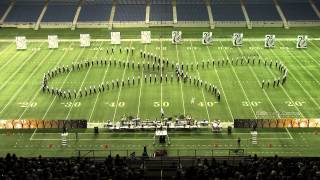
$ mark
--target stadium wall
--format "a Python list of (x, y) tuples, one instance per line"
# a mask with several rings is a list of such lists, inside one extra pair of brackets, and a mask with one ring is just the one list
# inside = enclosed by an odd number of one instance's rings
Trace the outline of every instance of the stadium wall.
[[(120, 21), (116, 21), (112, 23), (112, 27), (117, 28), (141, 27), (210, 27), (210, 21), (179, 21), (175, 24), (171, 21), (151, 21), (148, 24), (143, 21), (134, 21), (126, 22)], [(109, 26), (108, 21), (102, 21), (100, 22), (78, 22), (76, 25), (77, 28), (108, 28)], [(247, 27), (246, 21), (214, 21), (215, 27)], [(72, 28), (72, 22), (43, 22), (40, 24), (40, 28)], [(320, 26), (320, 21), (288, 21), (289, 27), (313, 27)], [(253, 27), (283, 27), (283, 23), (280, 21), (251, 21)], [(35, 24), (34, 22), (11, 22), (9, 23), (7, 22), (0, 25), (0, 27), (23, 28), (34, 28)]]

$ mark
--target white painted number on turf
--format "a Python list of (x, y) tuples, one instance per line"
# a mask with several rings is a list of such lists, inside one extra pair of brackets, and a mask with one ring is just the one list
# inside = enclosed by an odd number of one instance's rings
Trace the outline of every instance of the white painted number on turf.
[(125, 102), (120, 101), (119, 103), (118, 101), (118, 105), (116, 102), (110, 102), (110, 103), (108, 102), (104, 103), (110, 106), (111, 107), (116, 107), (117, 104), (118, 107), (122, 107), (121, 108), (125, 106)]
[(207, 107), (213, 107), (214, 104), (215, 103), (210, 101), (205, 103), (201, 101), (201, 102), (198, 103), (198, 106), (202, 107), (206, 107), (205, 106), (207, 103)]
[[(162, 46), (162, 50), (167, 50), (167, 47), (166, 46)], [(161, 47), (157, 46), (159, 47), (156, 47), (156, 50), (161, 50)]]
[(187, 50), (197, 50), (197, 47), (187, 47)]
[(250, 107), (248, 106), (256, 107), (260, 104), (262, 103), (259, 101), (242, 101), (242, 106)]
[(302, 105), (306, 102), (300, 101), (286, 101), (285, 103), (289, 106), (304, 106)]
[[(168, 107), (169, 106), (169, 102), (165, 101), (163, 102), (162, 103), (163, 108), (164, 107)], [(159, 102), (154, 102), (153, 105), (155, 107), (160, 107), (161, 103)]]
[(80, 107), (81, 106), (81, 102), (64, 102), (60, 104), (65, 105), (63, 106), (67, 108), (76, 107)]
[(219, 50), (225, 50), (232, 49), (230, 47), (218, 47)]
[(37, 102), (20, 102), (18, 103), (19, 107), (26, 108), (33, 108), (37, 106)]

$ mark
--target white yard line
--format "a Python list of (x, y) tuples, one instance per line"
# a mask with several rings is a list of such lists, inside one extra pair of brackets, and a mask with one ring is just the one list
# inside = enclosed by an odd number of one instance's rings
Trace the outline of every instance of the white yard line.
[[(276, 114), (277, 112), (277, 115), (279, 119), (281, 118), (277, 110), (272, 102), (270, 98), (266, 92), (264, 88), (262, 90), (265, 96), (268, 100), (273, 109)], [(254, 71), (253, 71), (251, 66), (249, 64), (248, 66), (251, 72), (254, 76), (258, 84), (258, 88), (259, 87), (261, 86), (259, 79)], [(242, 56), (244, 56), (243, 52), (239, 47), (238, 49), (240, 52)], [(247, 59), (247, 57), (244, 58)]]
[(2, 64), (0, 70), (1, 72), (3, 68), (4, 69), (8, 64), (14, 62), (12, 61), (16, 58), (17, 54), (18, 56), (20, 52), (18, 52), (16, 53), (7, 60), (5, 61), (7, 61), (3, 66)]
[[(115, 107), (115, 111), (114, 112), (112, 121), (114, 125), (115, 118), (117, 111), (119, 101), (122, 89), (122, 85), (120, 85), (119, 93), (118, 94), (116, 103)], [(124, 81), (124, 77), (127, 67), (127, 66), (125, 66), (124, 69), (122, 76), (121, 82), (123, 79)], [(127, 56), (126, 65), (129, 61), (130, 55), (130, 52)], [(133, 47), (132, 46), (132, 42), (131, 40), (129, 48)]]
[[(297, 79), (293, 72), (291, 71), (292, 72), (288, 72), (290, 73), (290, 77), (294, 77), (292, 78), (298, 83), (301, 88), (305, 93), (306, 94), (308, 95), (312, 102), (316, 105), (319, 110), (320, 108), (320, 106), (316, 101), (310, 94)], [(275, 53), (274, 54), (274, 50), (271, 49), (272, 54), (279, 59), (281, 58)]]
[[(245, 96), (245, 97), (248, 102), (251, 102), (248, 97), (239, 78), (236, 72), (235, 71), (233, 66), (231, 64), (231, 68), (233, 72), (236, 77), (241, 88), (243, 93)], [(255, 118), (256, 120), (257, 118), (256, 114), (252, 106), (250, 106), (252, 112)], [(228, 53), (227, 53), (225, 49), (223, 48), (223, 50), (227, 58), (229, 59)], [(220, 42), (221, 46), (224, 47), (224, 46), (220, 40)]]
[[(60, 64), (63, 59), (67, 53), (67, 52), (66, 50), (56, 63), (53, 67), (54, 67)], [(43, 91), (38, 90), (36, 94), (33, 94), (35, 95), (31, 98), (32, 99), (27, 101), (29, 102), (33, 102), (35, 98), (37, 98), (40, 93), (41, 92)], [(19, 117), (18, 121), (19, 119), (20, 121), (22, 117), (25, 113), (30, 107), (31, 106), (27, 106), (24, 110)], [(73, 44), (71, 43), (70, 43), (69, 47)]]
[[(182, 88), (182, 84), (181, 80), (179, 81), (181, 93), (182, 99), (183, 105), (182, 103), (183, 106), (184, 116), (186, 116), (185, 104), (184, 100), (184, 96)], [(180, 65), (180, 61), (178, 49), (177, 45), (175, 45), (176, 49), (176, 54), (178, 61), (179, 67)]]
[[(57, 94), (51, 102), (49, 106), (44, 114), (41, 119), (44, 120), (46, 117), (53, 104), (54, 103), (56, 98), (57, 98)], [(80, 58), (82, 55), (85, 49), (84, 47), (78, 55), (75, 62), (77, 62), (81, 59)], [(63, 82), (62, 81), (62, 85), (58, 88), (61, 89), (66, 82), (70, 74), (71, 73), (68, 73)]]
[[(308, 69), (307, 70), (303, 64), (301, 64), (301, 63), (296, 57), (296, 55), (295, 57), (291, 51), (287, 49), (287, 51), (293, 59), (295, 59), (297, 63), (298, 63), (300, 67), (302, 67), (304, 71), (308, 73), (317, 84), (320, 85), (320, 83), (316, 77), (314, 77), (314, 76)], [(316, 63), (317, 63), (312, 56), (308, 53), (304, 51), (303, 52), (307, 55)], [(280, 45), (281, 43), (284, 47), (284, 44), (280, 42)]]
[[(82, 81), (79, 89), (83, 89), (82, 88), (87, 77), (90, 71), (93, 66), (91, 65), (88, 69), (83, 80)], [(69, 117), (72, 110), (74, 106), (71, 106), (66, 117), (63, 119), (68, 120)], [(99, 53), (99, 51), (96, 51), (94, 56), (93, 59), (95, 59)], [(73, 99), (72, 104), (74, 104), (77, 99), (75, 97), (74, 100)], [(103, 43), (102, 41), (99, 47), (100, 49)]]
[[(142, 90), (142, 86), (144, 81), (142, 80), (140, 80), (140, 83), (139, 96), (138, 104), (137, 113), (136, 117), (139, 118), (140, 114), (140, 110), (141, 100)], [(144, 73), (143, 74), (144, 68), (143, 70), (142, 68), (141, 73), (140, 79), (143, 79)], [(144, 47), (144, 51), (146, 51), (146, 44)], [(143, 61), (145, 61), (144, 58)]]
[[(291, 102), (295, 102), (293, 100), (286, 90), (281, 84), (280, 86), (281, 88), (286, 95), (290, 100)], [(296, 110), (300, 113), (300, 115), (304, 117), (304, 116), (303, 114), (297, 106), (294, 106)], [(272, 71), (268, 68), (267, 68), (270, 74), (271, 73), (273, 76), (273, 78), (276, 78), (276, 75), (272, 72), (274, 71)], [(259, 58), (263, 58), (260, 53), (256, 50), (255, 51), (259, 56)], [(253, 44), (251, 43), (250, 43), (251, 45)], [(277, 58), (279, 58), (278, 56)]]
[(23, 89), (26, 84), (28, 83), (31, 78), (37, 71), (45, 61), (47, 57), (49, 57), (53, 51), (51, 49), (47, 54), (42, 60), (36, 67), (28, 77), (23, 83), (15, 92), (11, 97), (4, 107), (3, 106), (0, 112), (0, 113), (4, 113), (3, 112), (7, 107), (16, 97)]
[(290, 138), (290, 139), (294, 139), (293, 138), (289, 130), (287, 129), (289, 128), (285, 128)]
[[(208, 117), (208, 121), (211, 122), (211, 120), (208, 109), (207, 103), (203, 90), (203, 88), (201, 88), (202, 96), (203, 96), (203, 100), (205, 104), (206, 112)], [(194, 59), (195, 64), (197, 62), (195, 53), (193, 49), (193, 45), (191, 41), (190, 42), (192, 51)], [(197, 68), (197, 73), (199, 78), (200, 78), (201, 80), (199, 71)]]
[(33, 138), (33, 137), (35, 134), (37, 130), (37, 127), (32, 134), (29, 140), (31, 141)]
[[(15, 77), (15, 76), (24, 66), (30, 59), (32, 59), (33, 56), (38, 53), (38, 51), (34, 51), (27, 59), (23, 60), (23, 62), (15, 72), (11, 74), (9, 78), (3, 83), (2, 84), (0, 87), (0, 92), (5, 86), (6, 88), (7, 83), (10, 82), (13, 77)], [(42, 42), (39, 47), (40, 47), (44, 44)]]
[[(213, 67), (215, 71), (215, 72), (217, 75), (220, 86), (223, 94), (226, 100), (226, 102), (230, 115), (232, 119), (231, 121), (235, 120), (234, 119), (234, 117), (229, 104), (227, 98), (227, 96), (223, 88), (220, 77), (217, 71), (215, 66)], [(212, 59), (213, 61), (213, 57), (210, 50), (208, 46), (207, 45), (207, 49), (209, 53), (211, 61)], [(230, 121), (229, 119), (228, 121)]]
[[(320, 64), (307, 50), (303, 50), (303, 52), (309, 56), (313, 61), (314, 62), (319, 65), (320, 65)], [(315, 43), (311, 42), (309, 43), (313, 44), (318, 50), (315, 52), (318, 54), (320, 53), (318, 53), (320, 49)]]
[[(265, 89), (262, 89), (264, 93), (268, 100), (275, 112), (276, 113), (277, 113), (278, 118), (281, 119), (281, 117), (279, 113), (276, 112), (278, 112), (271, 100), (267, 93), (266, 93)], [(255, 72), (253, 71), (251, 66), (249, 64), (249, 67), (252, 73), (255, 77), (257, 81), (259, 86), (260, 86), (260, 83), (258, 78)], [(293, 138), (291, 135), (291, 134), (287, 128), (285, 128), (289, 135), (290, 139), (294, 139)], [(240, 50), (240, 51), (243, 56), (243, 53), (241, 49)]]
[[(0, 71), (4, 68), (5, 68), (7, 64), (12, 62), (12, 61), (19, 53), (20, 52), (22, 51), (19, 51), (16, 53), (8, 59), (5, 59), (2, 61), (6, 61), (4, 65), (1, 65)], [(7, 51), (12, 45), (13, 44), (15, 43), (12, 43), (9, 45), (0, 52), (1, 55), (2, 53)]]
[[(96, 97), (92, 110), (90, 114), (88, 122), (90, 122), (92, 118), (93, 113), (94, 113), (97, 102), (101, 93), (98, 93), (98, 95)], [(107, 69), (104, 74), (102, 82), (104, 82), (106, 77), (106, 73), (107, 74), (110, 67), (110, 65), (108, 65)]]

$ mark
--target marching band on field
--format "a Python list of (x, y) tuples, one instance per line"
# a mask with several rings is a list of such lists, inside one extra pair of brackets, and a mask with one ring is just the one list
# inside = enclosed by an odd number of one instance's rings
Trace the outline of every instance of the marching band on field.
[[(53, 69), (44, 74), (41, 86), (42, 91), (59, 97), (65, 99), (80, 98), (92, 95), (113, 89), (131, 85), (135, 85), (135, 76), (128, 77), (126, 83), (124, 79), (120, 80), (118, 79), (100, 83), (96, 86), (91, 86), (73, 90), (49, 87), (48, 82), (51, 79), (59, 75), (81, 70), (87, 68), (102, 66), (117, 67), (124, 68), (139, 69), (156, 71), (161, 74), (157, 78), (157, 75), (149, 73), (149, 79), (145, 73), (144, 77), (136, 76), (137, 84), (141, 84), (141, 78), (144, 78), (144, 83), (164, 83), (173, 82), (174, 77), (173, 74), (163, 74), (163, 70), (170, 68), (168, 58), (161, 58), (155, 54), (140, 50), (140, 59), (148, 60), (141, 63), (129, 62), (130, 61), (125, 62), (118, 60), (96, 60), (73, 63), (71, 66), (60, 66)], [(199, 66), (199, 62), (186, 64), (171, 63), (171, 71), (175, 71), (176, 78), (178, 83), (187, 83), (206, 90), (216, 97), (219, 102), (221, 98), (221, 94), (217, 86), (202, 80), (198, 77), (193, 77), (187, 73), (194, 69), (198, 70), (200, 66), (202, 69), (211, 67), (221, 67), (229, 65), (235, 66), (239, 65), (248, 64), (254, 65), (255, 63), (260, 65), (264, 60), (264, 66), (268, 68), (273, 67), (272, 60), (268, 62), (267, 60), (255, 59), (255, 57), (246, 57), (238, 58), (229, 60), (231, 59), (212, 60), (202, 61)], [(270, 80), (262, 80), (262, 88), (268, 87), (271, 85), (275, 86), (283, 85), (286, 81), (288, 73), (288, 69), (280, 62), (276, 61), (274, 66), (281, 72), (281, 77), (270, 82)], [(133, 48), (126, 48), (127, 55), (135, 53)], [(110, 53), (114, 53), (114, 48), (112, 48)], [(120, 54), (122, 51), (120, 47)], [(108, 49), (106, 53), (109, 53)]]

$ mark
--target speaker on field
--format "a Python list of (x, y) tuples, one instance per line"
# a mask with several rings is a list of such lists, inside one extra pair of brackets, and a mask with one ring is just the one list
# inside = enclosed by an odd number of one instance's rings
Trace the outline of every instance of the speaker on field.
[(94, 134), (97, 134), (95, 135), (99, 134), (99, 128), (98, 127), (94, 127)]

